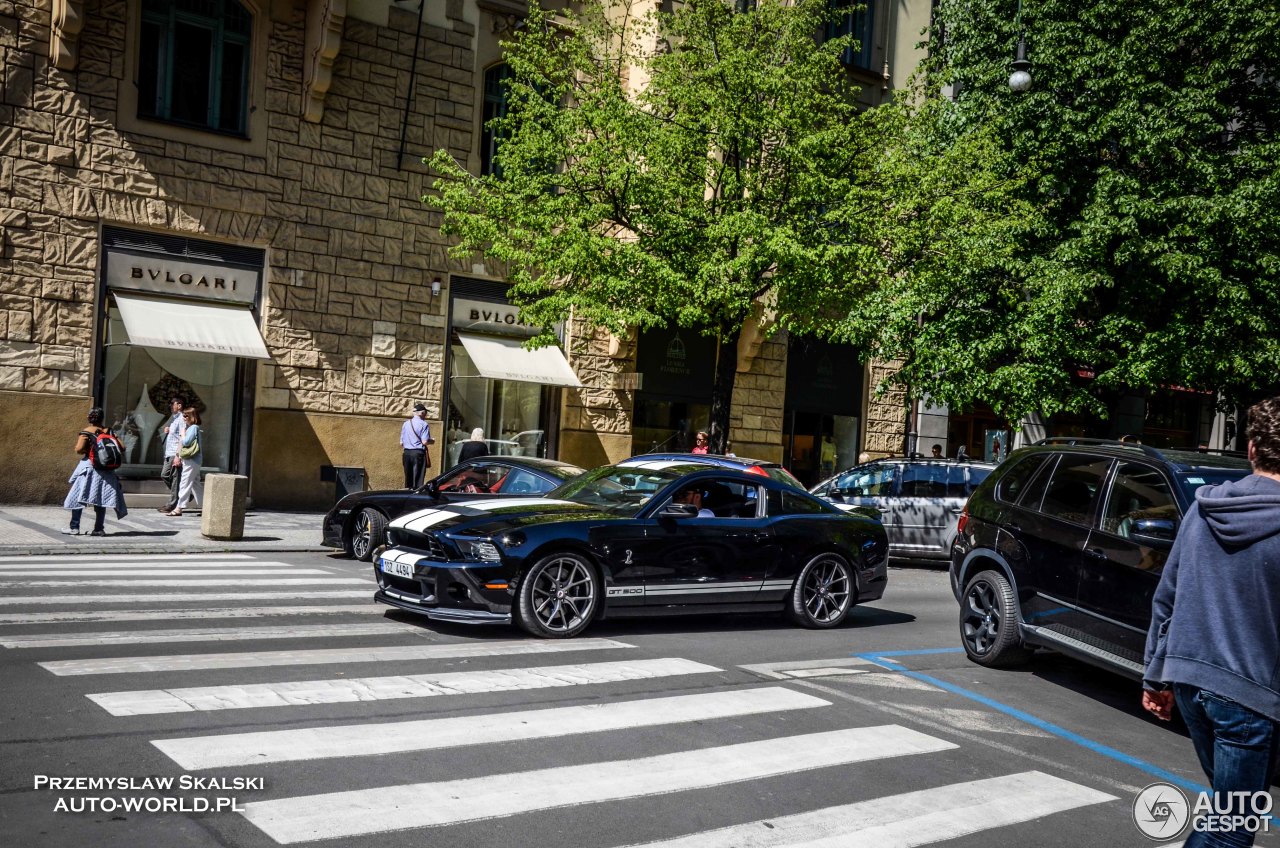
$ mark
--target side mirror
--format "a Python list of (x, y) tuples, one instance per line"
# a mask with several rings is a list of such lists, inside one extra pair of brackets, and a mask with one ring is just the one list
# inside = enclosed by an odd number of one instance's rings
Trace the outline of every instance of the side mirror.
[(680, 518), (696, 518), (700, 509), (692, 504), (680, 503), (670, 503), (661, 510), (659, 514), (663, 517)]
[(1165, 518), (1146, 518), (1135, 520), (1129, 535), (1130, 540), (1149, 547), (1167, 550), (1171, 548), (1177, 533), (1177, 520)]
[(438, 497), (439, 492), (437, 482), (434, 479), (424, 484), (423, 491), (431, 497)]

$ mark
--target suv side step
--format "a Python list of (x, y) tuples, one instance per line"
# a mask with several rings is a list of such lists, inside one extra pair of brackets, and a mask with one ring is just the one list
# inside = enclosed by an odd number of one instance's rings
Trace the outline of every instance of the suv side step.
[(1143, 665), (1130, 661), (1115, 654), (1058, 632), (1042, 627), (1020, 622), (1020, 632), (1025, 641), (1041, 646), (1050, 648), (1111, 670), (1120, 672), (1140, 680), (1144, 671)]

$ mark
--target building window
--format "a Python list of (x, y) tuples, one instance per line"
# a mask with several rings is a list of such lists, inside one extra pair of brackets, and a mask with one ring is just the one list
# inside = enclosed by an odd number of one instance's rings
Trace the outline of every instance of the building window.
[(827, 40), (852, 34), (855, 43), (847, 48), (841, 53), (841, 59), (846, 65), (873, 71), (872, 54), (874, 39), (874, 0), (868, 0), (855, 6), (851, 0), (830, 0), (830, 8), (835, 9), (846, 9), (853, 5), (855, 9), (838, 18), (827, 22)]
[(503, 63), (486, 70), (484, 77), (483, 127), (481, 135), (481, 174), (501, 176), (501, 167), (496, 161), (497, 149), (501, 140), (500, 134), (490, 125), (491, 121), (505, 117), (508, 110), (508, 89), (506, 81), (512, 78), (513, 74), (509, 65)]
[(250, 12), (236, 0), (143, 0), (138, 69), (138, 116), (231, 134), (245, 135), (252, 19)]

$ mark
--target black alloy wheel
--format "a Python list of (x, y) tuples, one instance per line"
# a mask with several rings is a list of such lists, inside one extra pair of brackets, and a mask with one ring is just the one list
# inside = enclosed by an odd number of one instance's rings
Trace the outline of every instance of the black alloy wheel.
[(593, 566), (581, 555), (570, 553), (557, 553), (542, 558), (528, 571), (520, 585), (517, 604), (517, 618), (521, 627), (531, 634), (543, 638), (568, 638), (578, 635), (588, 626), (595, 614), (600, 596), (600, 581)]
[(988, 570), (979, 573), (969, 581), (962, 597), (959, 622), (962, 640), (966, 653), (972, 661), (981, 665), (994, 668), (1015, 666), (1026, 662), (1033, 652), (1022, 644), (1018, 629), (1018, 610), (1015, 593), (1007, 578), (998, 571)]
[(384, 542), (387, 520), (381, 512), (371, 508), (363, 508), (355, 517), (351, 523), (347, 538), (347, 554), (360, 561), (370, 561), (372, 552)]
[(853, 605), (855, 586), (851, 568), (844, 558), (832, 553), (824, 553), (815, 557), (806, 565), (797, 579), (791, 594), (788, 612), (793, 621), (807, 628), (822, 629), (837, 627), (846, 619)]

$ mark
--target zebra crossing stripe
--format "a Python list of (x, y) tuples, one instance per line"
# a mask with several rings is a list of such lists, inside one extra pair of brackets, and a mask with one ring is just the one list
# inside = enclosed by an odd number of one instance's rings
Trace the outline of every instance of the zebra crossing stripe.
[[(125, 561), (138, 561), (150, 558), (169, 557), (186, 561), (227, 560), (250, 560), (254, 555), (243, 553), (210, 553), (191, 558), (160, 553), (162, 554), (94, 554), (92, 560), (96, 564)], [(69, 557), (64, 554), (53, 554), (49, 555), (8, 555), (0, 556), (0, 565), (11, 563), (72, 564), (83, 560), (79, 557)]]
[[(200, 619), (228, 619), (285, 616), (351, 614), (384, 616), (387, 608), (367, 603), (317, 606), (273, 606), (195, 609), (121, 610), (86, 610), (47, 612), (0, 613), (0, 624), (74, 623), (91, 622), (146, 621)], [(360, 593), (365, 600), (369, 600), (367, 593)]]
[(407, 752), (465, 746), (486, 739), (500, 739), (505, 742), (548, 738), (830, 706), (830, 702), (780, 686), (755, 689), (644, 699), (578, 706), (382, 724), (367, 724), (157, 740), (151, 742), (187, 771), (246, 765)]
[(666, 658), (649, 660), (381, 677), (343, 680), (327, 679), (295, 682), (198, 687), (163, 690), (143, 690), (90, 694), (86, 697), (116, 716), (340, 703), (465, 694), (475, 694), (641, 680), (689, 674), (718, 672), (722, 669), (682, 659)]
[(411, 625), (386, 621), (364, 623), (307, 625), (247, 628), (168, 629), (65, 634), (61, 633), (0, 636), (0, 646), (7, 648), (43, 648), (93, 645), (100, 646), (128, 644), (266, 639), (310, 638), (332, 636), (340, 636), (401, 634), (419, 632)]
[[(247, 564), (237, 564), (236, 567), (228, 569), (206, 566), (199, 569), (183, 568), (159, 568), (153, 567), (137, 569), (132, 568), (107, 571), (103, 573), (113, 578), (128, 577), (187, 577), (210, 576), (262, 576), (282, 574), (278, 569), (270, 568), (261, 569), (244, 567)], [(47, 569), (35, 574), (26, 571), (18, 572), (0, 569), (0, 584), (17, 585), (37, 585), (33, 578), (47, 577), (51, 574)], [(305, 568), (288, 568), (288, 575), (334, 575), (334, 573), (323, 569)], [(87, 562), (72, 570), (83, 572), (96, 571), (91, 562)]]
[(307, 578), (242, 578), (188, 579), (146, 579), (138, 578), (116, 579), (53, 579), (25, 580), (13, 585), (51, 587), (63, 586), (72, 587), (97, 586), (140, 587), (153, 586), (184, 587), (217, 586), (270, 586), (337, 584), (366, 584), (372, 587), (372, 580), (366, 578), (330, 576)]
[(291, 564), (277, 561), (226, 561), (180, 558), (165, 560), (99, 562), (96, 556), (91, 558), (55, 563), (10, 563), (0, 561), (0, 573), (4, 574), (33, 572), (50, 573), (65, 571), (78, 571), (90, 568), (94, 571), (114, 571), (118, 569), (171, 569), (200, 570), (208, 568), (259, 568), (290, 569), (296, 567)]
[(639, 758), (457, 780), (383, 787), (247, 803), (242, 815), (279, 843), (287, 844), (486, 819), (556, 808), (678, 792), (873, 760), (954, 749), (957, 745), (896, 725), (889, 725), (817, 733)]
[(1023, 822), (1085, 806), (1117, 800), (1114, 796), (1036, 771), (949, 785), (704, 832), (669, 840), (650, 842), (628, 848), (865, 848), (911, 848)]
[(0, 597), (0, 606), (54, 605), (65, 606), (88, 604), (123, 603), (166, 603), (177, 602), (190, 603), (194, 599), (205, 601), (307, 600), (327, 598), (362, 598), (368, 600), (371, 596), (368, 589), (335, 589), (280, 592), (185, 593), (177, 594), (128, 594), (58, 595), (9, 595)]
[(583, 639), (570, 642), (505, 641), (463, 644), (395, 646), (260, 652), (200, 654), (88, 659), (43, 662), (37, 664), (58, 676), (160, 672), (278, 666), (291, 666), (365, 662), (395, 662), (492, 656), (510, 656), (630, 648), (634, 645), (603, 639)]

